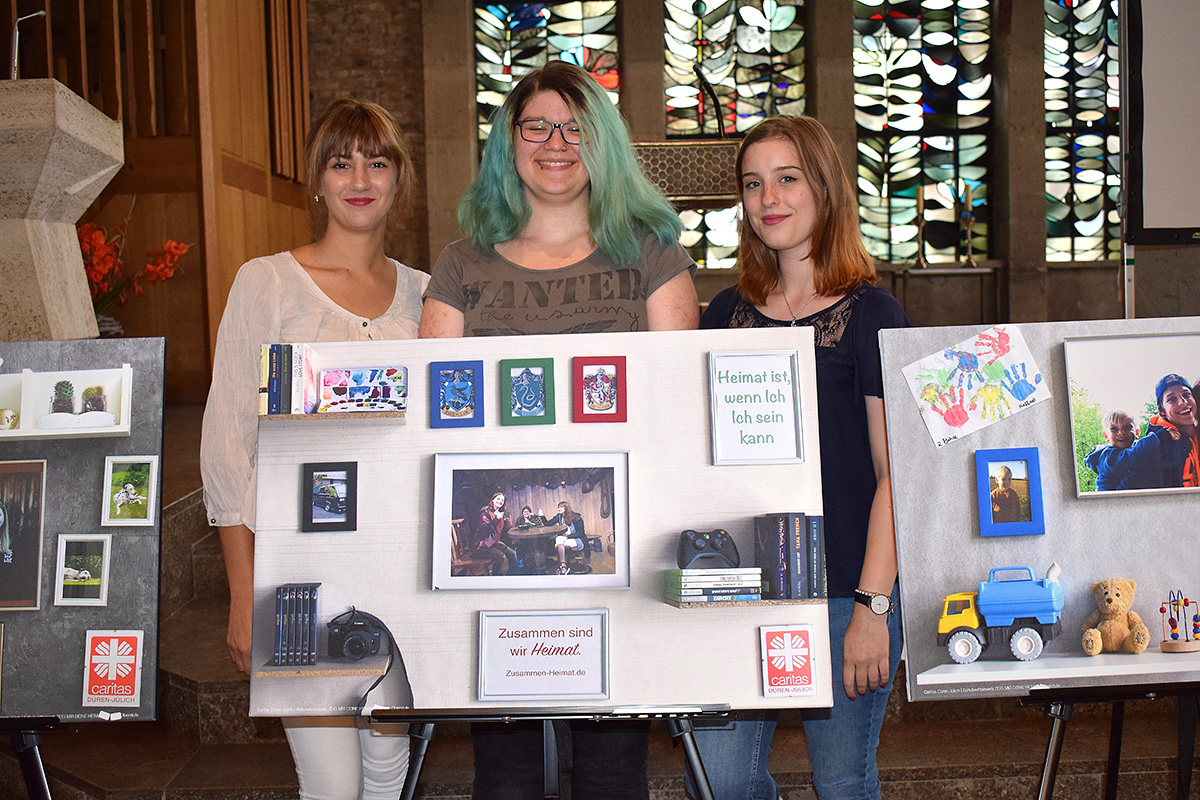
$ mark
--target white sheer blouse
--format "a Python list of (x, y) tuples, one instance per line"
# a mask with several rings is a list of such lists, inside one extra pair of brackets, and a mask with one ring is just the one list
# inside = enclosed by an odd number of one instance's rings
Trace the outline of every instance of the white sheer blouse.
[(374, 320), (352, 314), (326, 296), (289, 251), (248, 261), (241, 267), (232, 286), (218, 332), (211, 387), (203, 419), (200, 459), (205, 503), (210, 525), (229, 526), (243, 523), (254, 530), (255, 464), (259, 404), (260, 348), (262, 344), (416, 338), (418, 331), (423, 293), (430, 276), (396, 262), (396, 289), (390, 308)]

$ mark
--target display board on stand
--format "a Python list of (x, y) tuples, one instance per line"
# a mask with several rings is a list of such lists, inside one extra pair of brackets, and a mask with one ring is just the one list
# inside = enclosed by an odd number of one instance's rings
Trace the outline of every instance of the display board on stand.
[(153, 720), (156, 714), (160, 471), (164, 352), (162, 338), (0, 343), (0, 717), (16, 725), (21, 720)]
[[(1200, 678), (1200, 617), (1196, 617), (1200, 583), (1192, 566), (1192, 530), (1200, 487), (1161, 488), (1162, 483), (1182, 482), (1183, 460), (1164, 472), (1146, 453), (1167, 448), (1166, 439), (1118, 441), (1121, 460), (1105, 438), (1110, 412), (1123, 411), (1140, 437), (1158, 414), (1156, 387), (1170, 373), (1177, 393), (1200, 379), (1200, 317), (1167, 319), (1096, 321), (889, 330), (881, 333), (887, 421), (905, 636), (908, 695), (911, 700), (1028, 695), (1031, 690), (1194, 682)], [(1096, 628), (1099, 608), (1136, 634), (1149, 637), (1143, 652), (1085, 652), (1085, 629)], [(1115, 577), (1134, 582), (1110, 586), (1101, 583)], [(1143, 629), (1125, 611), (1137, 613)], [(1132, 609), (1121, 608), (1133, 593)]]
[[(637, 713), (637, 709), (815, 707), (832, 703), (826, 601), (668, 604), (664, 573), (676, 567), (681, 531), (727, 531), (745, 566), (754, 564), (754, 517), (775, 512), (822, 514), (812, 333), (806, 327), (764, 330), (664, 332), (310, 344), (321, 368), (406, 368), (406, 412), (281, 415), (259, 421), (252, 715), (344, 714), (375, 708), (456, 709), (481, 716), (501, 708)], [(777, 663), (805, 667), (801, 691), (764, 693), (764, 638), (777, 628), (800, 632), (777, 656)], [(739, 374), (737, 384), (721, 382), (719, 407), (711, 402), (711, 353), (765, 353), (780, 376)], [(504, 530), (519, 567), (499, 548), (484, 556), (465, 544), (478, 534), (497, 493), (502, 493)], [(276, 654), (281, 617), (298, 608), (304, 657), (290, 662)], [(713, 407), (722, 408), (719, 433), (732, 443), (737, 424), (747, 433), (735, 463), (713, 464)], [(367, 617), (368, 613), (394, 637), (412, 695), (409, 701), (399, 664), (368, 694), (387, 667), (389, 644)], [(775, 427), (787, 433), (786, 458), (771, 450), (760, 462), (747, 455), (755, 435), (769, 445)], [(343, 521), (353, 512), (353, 529), (304, 531), (305, 516)], [(539, 380), (552, 382), (549, 414), (531, 393), (518, 394)], [(775, 407), (791, 412), (795, 424), (781, 427)], [(715, 536), (704, 545), (722, 554), (728, 542)], [(526, 506), (532, 520), (516, 525)], [(576, 516), (559, 517), (561, 502)], [(286, 605), (298, 590), (300, 605)]]

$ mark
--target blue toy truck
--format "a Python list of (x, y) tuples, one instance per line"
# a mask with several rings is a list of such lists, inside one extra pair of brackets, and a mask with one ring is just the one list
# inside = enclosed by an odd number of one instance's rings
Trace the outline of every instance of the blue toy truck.
[[(945, 597), (938, 627), (938, 645), (947, 647), (950, 656), (955, 663), (966, 664), (974, 662), (986, 648), (998, 642), (1007, 641), (1013, 656), (1022, 661), (1033, 660), (1041, 654), (1045, 642), (1054, 639), (1061, 630), (1060, 616), (1064, 605), (1064, 592), (1058, 581), (1061, 570), (1056, 563), (1052, 563), (1044, 579), (1036, 579), (1031, 568), (1024, 566), (1001, 567), (990, 570), (988, 581), (979, 582), (978, 591), (952, 594)], [(1019, 577), (996, 577), (1002, 573), (1020, 573)]]

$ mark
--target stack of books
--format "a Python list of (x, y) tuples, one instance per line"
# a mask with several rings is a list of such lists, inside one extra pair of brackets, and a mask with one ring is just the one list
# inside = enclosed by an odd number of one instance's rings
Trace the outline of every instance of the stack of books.
[(761, 591), (762, 571), (757, 567), (737, 568), (687, 569), (675, 569), (664, 572), (666, 599), (676, 603), (715, 603), (739, 601), (756, 601), (762, 599)]
[(762, 515), (755, 517), (755, 563), (762, 568), (764, 596), (769, 599), (810, 599), (827, 597), (823, 516), (795, 512)]
[(297, 583), (278, 586), (276, 593), (276, 625), (272, 664), (276, 666), (290, 666), (317, 664), (318, 628), (317, 598), (319, 583)]

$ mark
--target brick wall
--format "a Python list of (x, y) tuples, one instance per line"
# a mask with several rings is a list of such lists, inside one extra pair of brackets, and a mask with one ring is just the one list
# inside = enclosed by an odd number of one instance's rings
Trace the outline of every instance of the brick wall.
[[(378, 102), (396, 115), (419, 177), (425, 174), (423, 67), (420, 0), (307, 0), (311, 115), (318, 116), (336, 97), (349, 96)], [(410, 205), (399, 208), (388, 228), (386, 252), (411, 267), (428, 271), (431, 265), (428, 249), (427, 206), (423, 180), (418, 180)]]

